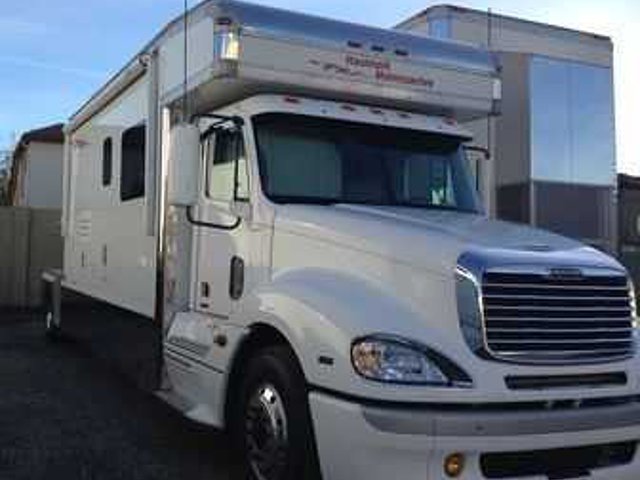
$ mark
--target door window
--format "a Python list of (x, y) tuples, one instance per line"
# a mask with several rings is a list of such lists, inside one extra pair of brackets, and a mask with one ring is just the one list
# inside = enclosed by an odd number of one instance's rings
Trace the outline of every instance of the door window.
[(233, 130), (221, 130), (207, 142), (206, 150), (207, 154), (208, 179), (206, 192), (208, 197), (217, 200), (225, 201), (238, 200), (247, 200), (249, 195), (248, 186), (247, 164), (242, 134)]

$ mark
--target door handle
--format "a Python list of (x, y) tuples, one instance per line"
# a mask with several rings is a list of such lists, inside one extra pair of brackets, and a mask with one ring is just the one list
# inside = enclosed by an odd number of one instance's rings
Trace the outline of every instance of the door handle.
[(243, 293), (244, 287), (244, 263), (243, 259), (237, 256), (233, 256), (231, 259), (230, 270), (229, 293), (230, 297), (234, 300), (240, 299)]

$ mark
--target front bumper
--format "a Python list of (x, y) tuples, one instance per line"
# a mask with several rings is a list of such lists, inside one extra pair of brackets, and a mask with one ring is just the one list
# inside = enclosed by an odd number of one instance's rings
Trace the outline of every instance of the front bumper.
[[(451, 453), (463, 453), (466, 459), (464, 471), (460, 478), (467, 480), (485, 479), (480, 464), (481, 454), (556, 449), (633, 441), (640, 442), (640, 404), (636, 403), (618, 406), (584, 410), (542, 411), (437, 411), (424, 409), (367, 406), (320, 392), (312, 392), (309, 397), (321, 466), (324, 480), (433, 480), (446, 479), (443, 468), (445, 458)], [(640, 476), (640, 452), (636, 452), (631, 462), (624, 465), (591, 470), (588, 479), (593, 480), (637, 480)], [(513, 476), (508, 478), (534, 480), (547, 480), (546, 476)]]

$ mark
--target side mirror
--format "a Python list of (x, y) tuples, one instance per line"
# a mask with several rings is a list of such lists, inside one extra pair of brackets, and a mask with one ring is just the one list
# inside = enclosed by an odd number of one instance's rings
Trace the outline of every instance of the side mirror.
[(169, 171), (167, 198), (169, 204), (179, 206), (191, 206), (196, 204), (198, 200), (198, 179), (200, 167), (200, 130), (193, 124), (179, 124), (170, 131), (170, 146)]

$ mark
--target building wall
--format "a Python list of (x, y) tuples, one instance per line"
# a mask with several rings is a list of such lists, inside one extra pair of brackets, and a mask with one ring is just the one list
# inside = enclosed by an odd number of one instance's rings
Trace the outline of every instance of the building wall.
[(496, 203), (494, 211), (497, 217), (516, 222), (531, 223), (531, 192), (529, 181), (531, 174), (531, 165), (529, 161), (530, 143), (530, 105), (528, 101), (529, 92), (527, 56), (519, 53), (504, 53), (500, 55), (503, 82), (501, 115), (495, 120), (496, 130), (495, 135), (496, 139), (493, 146), (495, 175)]
[(17, 196), (18, 200), (17, 206), (47, 209), (60, 209), (62, 205), (62, 177), (63, 145), (54, 143), (30, 142), (26, 148), (24, 154), (23, 167)]
[(637, 292), (640, 293), (640, 178), (623, 175), (619, 175), (618, 180), (618, 210), (619, 220), (618, 224), (619, 230), (619, 243), (618, 248), (619, 258), (631, 274)]
[(452, 6), (435, 6), (401, 24), (398, 28), (446, 39), (470, 43), (491, 49), (499, 58), (502, 70), (503, 89), (501, 114), (498, 118), (479, 120), (467, 126), (476, 134), (476, 143), (489, 147), (492, 152), (493, 179), (483, 197), (493, 201), (488, 211), (500, 218), (527, 223), (572, 237), (611, 251), (615, 249), (616, 240), (615, 189), (615, 133), (612, 78), (613, 48), (609, 38), (593, 34)]
[(603, 36), (528, 21), (523, 19), (513, 18), (450, 6), (436, 6), (397, 26), (401, 29), (409, 29), (415, 32), (443, 37), (450, 38), (487, 47), (494, 51), (536, 54), (549, 56), (557, 58), (575, 60), (605, 66), (612, 66), (613, 60), (612, 54), (613, 48), (611, 40)]

